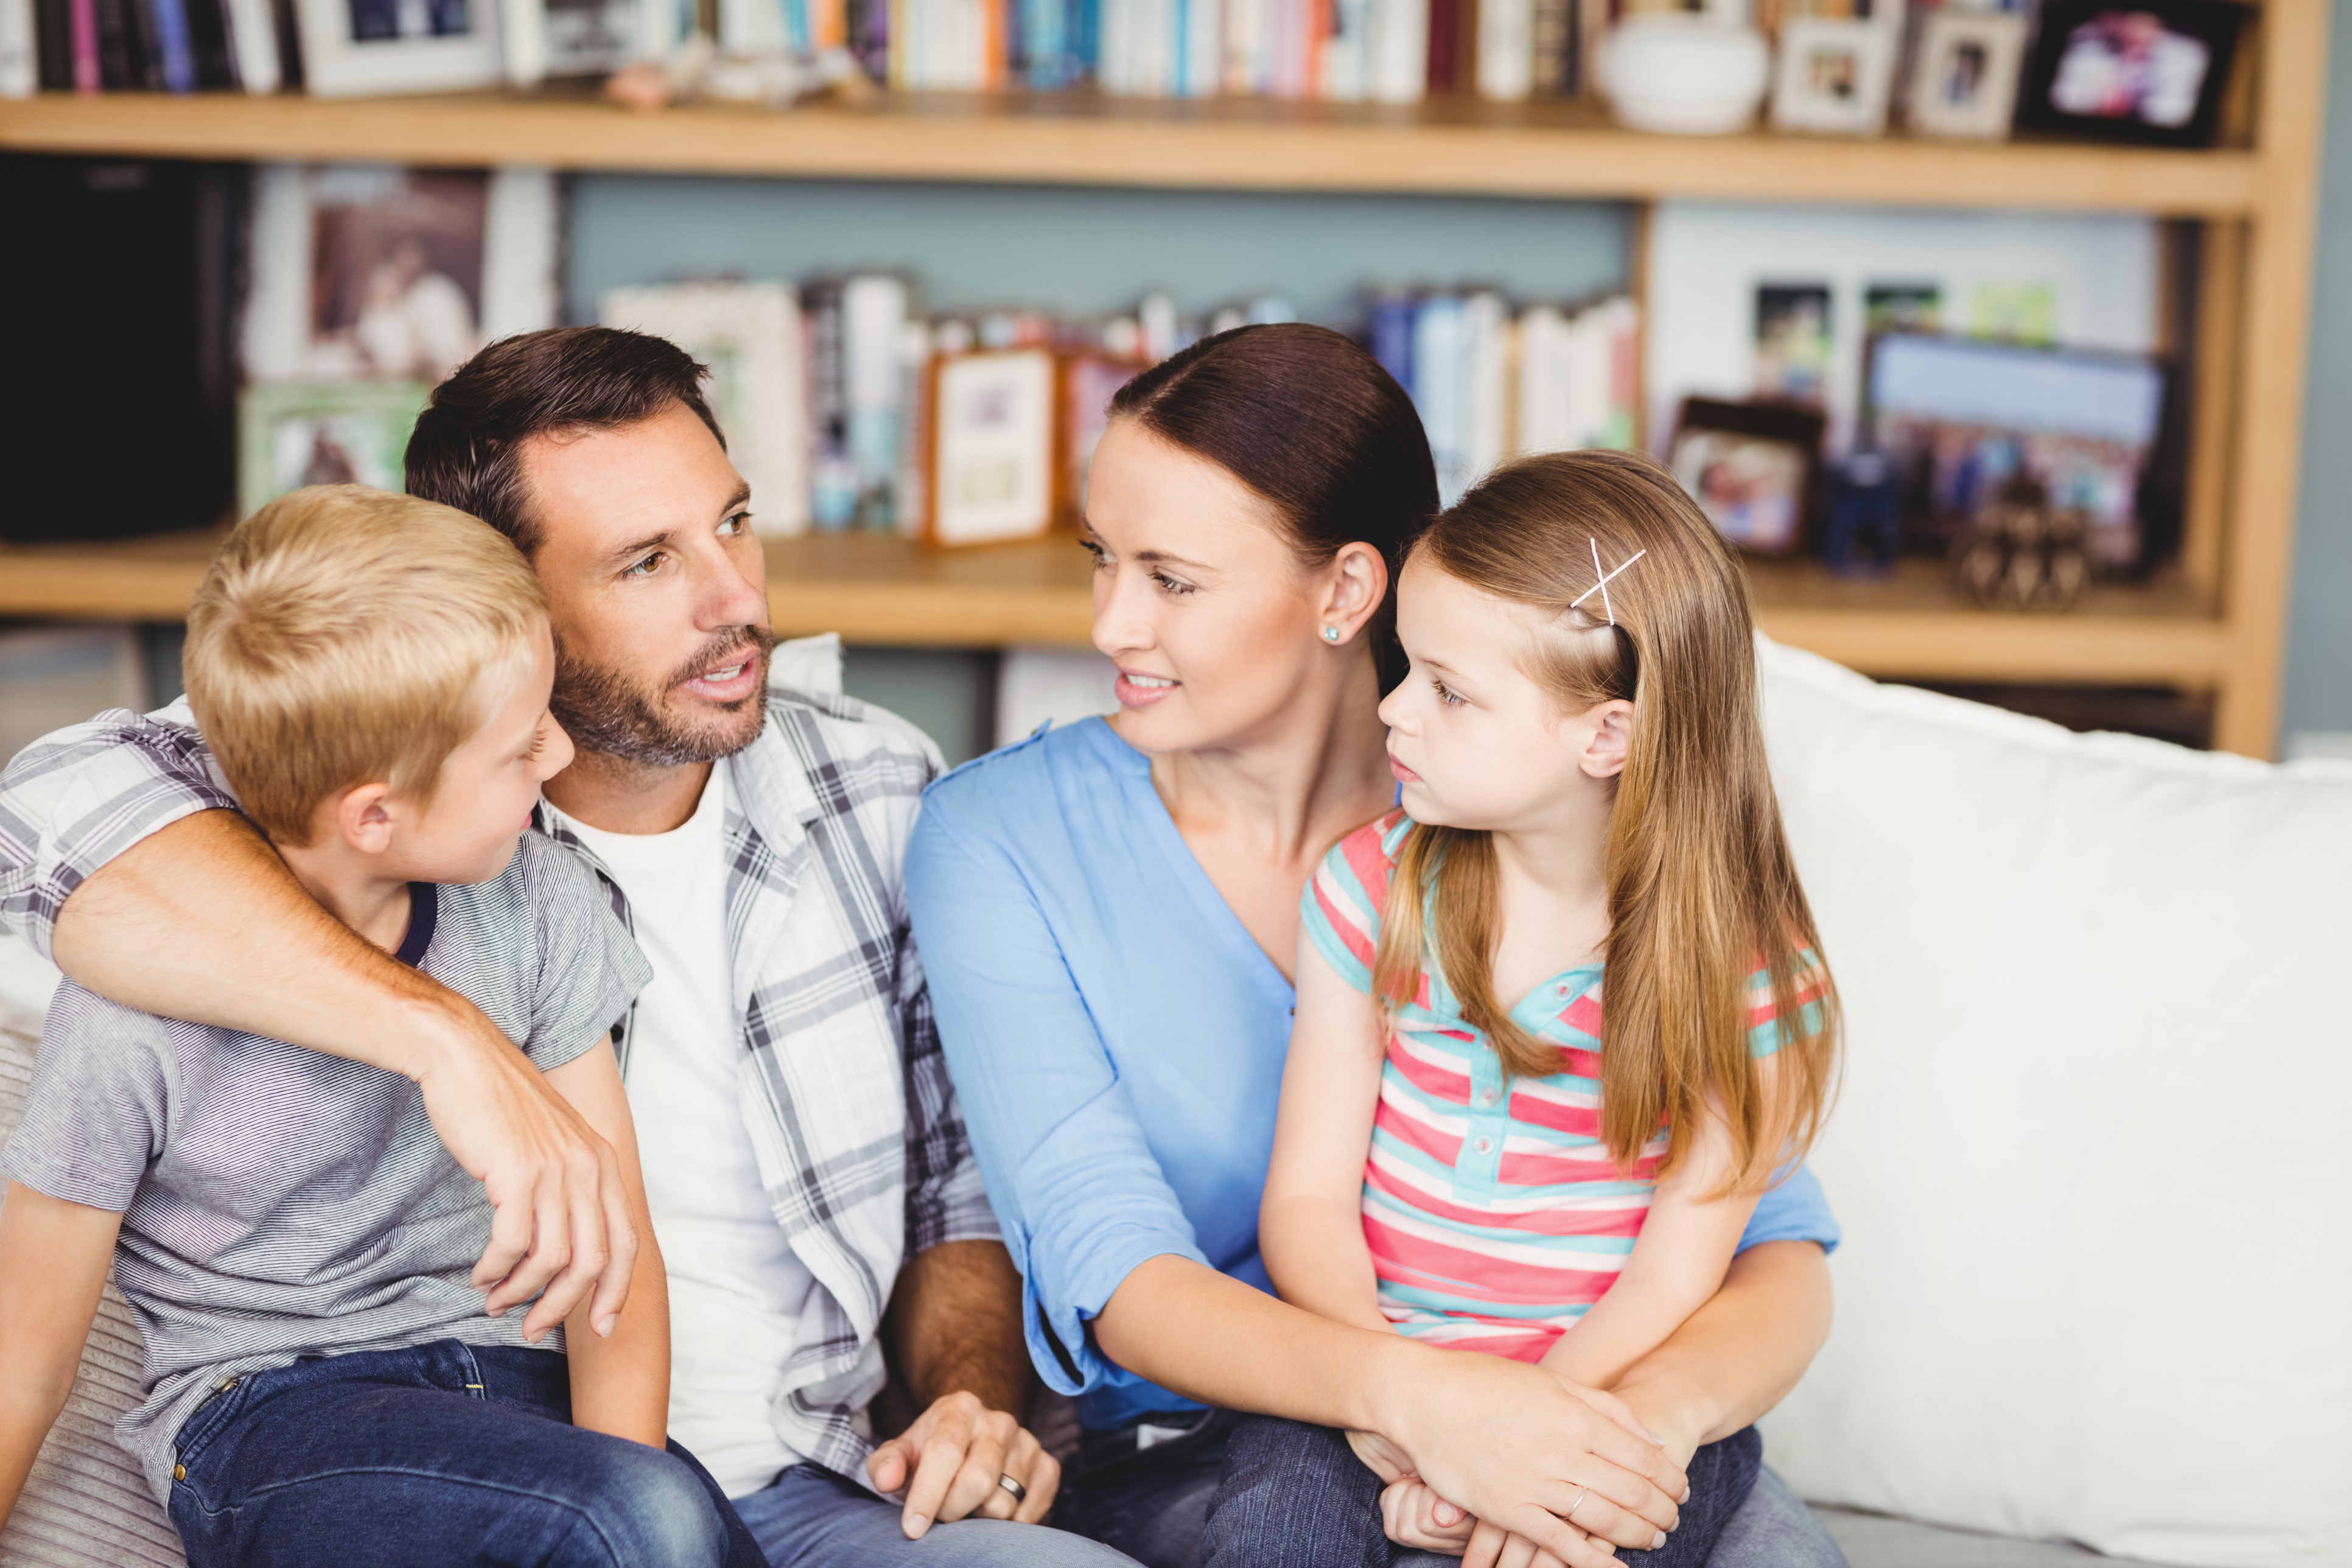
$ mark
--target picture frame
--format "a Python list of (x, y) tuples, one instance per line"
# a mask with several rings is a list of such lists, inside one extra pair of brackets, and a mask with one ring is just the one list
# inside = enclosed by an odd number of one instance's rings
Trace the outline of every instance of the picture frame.
[(430, 386), (419, 382), (265, 382), (246, 386), (239, 398), (237, 510), (241, 519), (289, 491), (314, 484), (358, 483), (394, 492), (404, 489), (404, 460), (406, 444), (427, 399)]
[(2041, 11), (2038, 34), (2021, 79), (2015, 121), (2019, 129), (2073, 138), (2180, 148), (2212, 146), (2250, 8), (2232, 0), (2048, 0)]
[(2084, 549), (2093, 568), (2106, 574), (2134, 575), (2149, 563), (2150, 545), (2168, 531), (2161, 518), (2165, 444), (2177, 434), (2174, 378), (2159, 356), (1895, 332), (1874, 341), (1869, 372), (1873, 444), (1896, 468), (1906, 500), (1906, 528), (1921, 544), (1935, 544), (1958, 536), (2006, 478), (2026, 475), (2045, 489), (2055, 510), (2079, 512), (2084, 519)]
[(497, 85), (506, 80), (499, 0), (296, 0), (305, 90), (317, 97), (341, 97), (448, 91)]
[(1684, 401), (1665, 464), (1728, 542), (1747, 553), (1770, 557), (1791, 557), (1800, 552), (1812, 509), (1825, 416), (1817, 410), (1774, 404), (1738, 403), (1691, 396)]
[(932, 362), (927, 389), (926, 541), (936, 546), (956, 547), (1036, 538), (1052, 531), (1062, 489), (1057, 483), (1057, 394), (1062, 384), (1053, 350), (1038, 346), (939, 353)]
[(1889, 19), (1801, 16), (1786, 19), (1781, 25), (1771, 110), (1771, 124), (1780, 131), (1864, 137), (1879, 136), (1885, 129), (1893, 80), (1897, 29)]
[(600, 300), (599, 320), (603, 325), (635, 330), (667, 340), (706, 365), (705, 393), (726, 439), (730, 459), (750, 488), (752, 528), (761, 537), (789, 538), (805, 531), (811, 522), (808, 387), (803, 313), (797, 290), (783, 282), (709, 282), (609, 289)]
[(1147, 367), (1142, 362), (1092, 348), (1063, 353), (1059, 366), (1056, 478), (1060, 488), (1055, 505), (1057, 526), (1075, 532), (1083, 525), (1088, 478), (1094, 451), (1108, 426), (1109, 401), (1122, 386)]
[(2008, 138), (2014, 115), (2028, 31), (2028, 18), (2021, 12), (1966, 12), (1944, 8), (1927, 15), (1922, 26), (1907, 92), (1906, 120), (1910, 129), (1918, 135), (1950, 140), (2000, 141)]

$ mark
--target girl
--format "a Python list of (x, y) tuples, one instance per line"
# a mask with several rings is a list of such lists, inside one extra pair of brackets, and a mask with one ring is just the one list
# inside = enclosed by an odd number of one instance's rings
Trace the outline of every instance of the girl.
[[(1399, 632), (1411, 671), (1381, 707), (1402, 808), (1346, 837), (1323, 860), (1303, 902), (1297, 1006), (1259, 1230), (1266, 1266), (1283, 1299), (1333, 1320), (1537, 1363), (1579, 1389), (1606, 1390), (1717, 1291), (1759, 1195), (1808, 1146), (1822, 1115), (1835, 1062), (1836, 1004), (1779, 817), (1757, 715), (1749, 611), (1741, 571), (1717, 531), (1665, 473), (1641, 457), (1592, 450), (1530, 458), (1499, 470), (1431, 525), (1400, 580)], [(1237, 1436), (1212, 1535), (1213, 1563), (1389, 1562), (1382, 1536), (1513, 1565), (1551, 1558), (1441, 1501), (1382, 1438), (1263, 1420)], [(1697, 1565), (1756, 1479), (1759, 1446), (1751, 1427), (1698, 1452), (1678, 1527), (1650, 1560)], [(1581, 1530), (1615, 1534), (1624, 1516), (1598, 1471), (1561, 1516)]]

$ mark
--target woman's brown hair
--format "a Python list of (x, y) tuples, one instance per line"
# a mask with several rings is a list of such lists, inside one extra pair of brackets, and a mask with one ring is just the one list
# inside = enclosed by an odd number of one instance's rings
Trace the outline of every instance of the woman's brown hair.
[[(1811, 1146), (1833, 1092), (1840, 1032), (1838, 1002), (1783, 830), (1759, 720), (1751, 614), (1744, 574), (1717, 532), (1666, 471), (1639, 455), (1597, 450), (1526, 458), (1496, 470), (1431, 524), (1411, 558), (1496, 598), (1532, 608), (1549, 623), (1526, 651), (1524, 668), (1566, 714), (1622, 700), (1633, 707), (1625, 765), (1616, 783), (1605, 858), (1608, 909), (1601, 1109), (1602, 1142), (1622, 1169), (1664, 1123), (1671, 1138), (1662, 1174), (1677, 1167), (1711, 1099), (1732, 1133), (1737, 1152), (1726, 1190), (1756, 1188)], [(1409, 832), (1391, 886), (1374, 970), (1374, 994), (1391, 1005), (1412, 997), (1424, 960), (1424, 900), (1436, 962), (1465, 1019), (1484, 1031), (1511, 1074), (1543, 1077), (1561, 1070), (1560, 1052), (1522, 1030), (1493, 992), (1492, 958), (1498, 940), (1496, 855), (1487, 832), (1417, 825)], [(1749, 977), (1769, 972), (1779, 1037), (1777, 1079), (1769, 1107), (1750, 1056)], [(1596, 595), (1595, 550), (1604, 572), (1638, 559)]]
[(1368, 351), (1337, 331), (1302, 322), (1244, 326), (1202, 340), (1132, 379), (1112, 398), (1108, 412), (1219, 466), (1274, 505), (1289, 542), (1307, 565), (1319, 568), (1350, 542), (1362, 542), (1381, 551), (1390, 568), (1390, 589), (1368, 629), (1387, 690), (1403, 673), (1393, 636), (1394, 583), (1411, 544), (1439, 507), (1431, 446), (1409, 395)]

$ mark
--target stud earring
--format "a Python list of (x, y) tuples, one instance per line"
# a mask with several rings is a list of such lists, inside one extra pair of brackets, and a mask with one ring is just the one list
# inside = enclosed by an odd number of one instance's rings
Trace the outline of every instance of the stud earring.
[(1342, 634), (1339, 628), (1334, 626), (1327, 626), (1322, 628), (1321, 635), (1326, 642), (1336, 645), (1340, 641)]

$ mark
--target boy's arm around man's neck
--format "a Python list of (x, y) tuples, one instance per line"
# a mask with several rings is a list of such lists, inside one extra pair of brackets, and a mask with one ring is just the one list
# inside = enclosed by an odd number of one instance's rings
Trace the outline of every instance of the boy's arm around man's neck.
[(213, 809), (184, 816), (114, 858), (81, 883), (58, 916), (52, 954), (64, 972), (94, 994), (143, 1011), (282, 1040), (401, 1074), (419, 1082), (435, 1129), (459, 1165), (482, 1181), (499, 1218), (476, 1277), (497, 1310), (531, 1299), (530, 1331), (543, 1333), (592, 1298), (599, 1320), (620, 1312), (639, 1245), (614, 1152), (472, 1003), (364, 941), (313, 901), (259, 834), (237, 814)]

